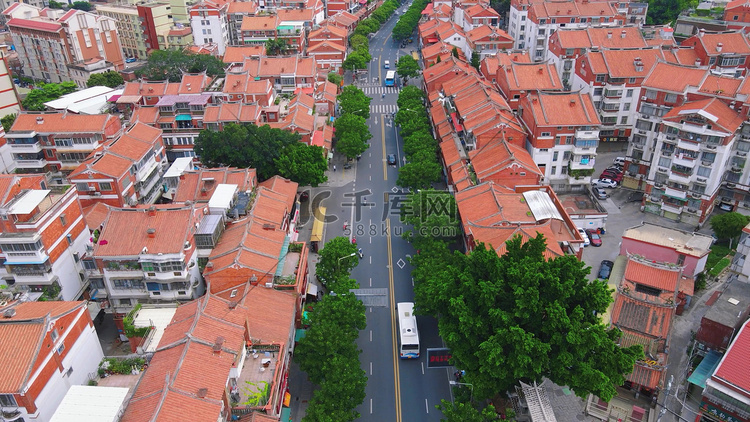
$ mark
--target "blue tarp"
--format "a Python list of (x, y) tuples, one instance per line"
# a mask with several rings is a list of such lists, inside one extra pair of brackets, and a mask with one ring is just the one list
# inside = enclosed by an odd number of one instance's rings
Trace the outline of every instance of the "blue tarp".
[(722, 355), (715, 351), (711, 350), (704, 358), (688, 379), (689, 382), (702, 388), (705, 388), (707, 379), (713, 374), (720, 362)]
[(191, 115), (187, 114), (181, 114), (176, 116), (176, 121), (191, 121), (192, 119)]

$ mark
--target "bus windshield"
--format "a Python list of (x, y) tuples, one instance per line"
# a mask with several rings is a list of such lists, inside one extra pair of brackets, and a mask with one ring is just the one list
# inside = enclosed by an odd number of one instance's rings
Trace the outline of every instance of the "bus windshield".
[(395, 71), (388, 71), (386, 75), (385, 82), (385, 86), (394, 86), (395, 80)]

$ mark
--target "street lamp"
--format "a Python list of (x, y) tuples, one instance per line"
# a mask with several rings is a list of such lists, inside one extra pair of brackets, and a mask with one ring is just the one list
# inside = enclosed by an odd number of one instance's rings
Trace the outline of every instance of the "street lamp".
[(341, 269), (340, 268), (340, 264), (341, 260), (348, 258), (353, 257), (356, 255), (356, 252), (354, 252), (350, 254), (342, 257), (338, 258), (337, 263), (337, 270)]
[(449, 384), (453, 386), (459, 385), (466, 386), (470, 386), (470, 401), (474, 402), (473, 401), (473, 384), (469, 383), (463, 383), (451, 380), (450, 379)]

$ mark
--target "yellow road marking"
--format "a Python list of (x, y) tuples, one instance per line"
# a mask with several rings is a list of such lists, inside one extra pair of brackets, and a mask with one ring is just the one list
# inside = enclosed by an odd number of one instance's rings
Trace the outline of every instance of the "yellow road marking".
[(386, 229), (389, 279), (391, 318), (392, 331), (393, 351), (394, 382), (395, 390), (395, 398), (396, 422), (402, 422), (400, 392), (400, 377), (398, 361), (399, 361), (398, 341), (396, 335), (397, 331), (396, 322), (396, 308), (394, 288), (392, 253), (390, 218), (386, 218)]
[(386, 151), (385, 136), (385, 132), (384, 115), (382, 114), (380, 115), (381, 119), (381, 130), (382, 146), (383, 160), (383, 164), (384, 180), (387, 180), (387, 168)]

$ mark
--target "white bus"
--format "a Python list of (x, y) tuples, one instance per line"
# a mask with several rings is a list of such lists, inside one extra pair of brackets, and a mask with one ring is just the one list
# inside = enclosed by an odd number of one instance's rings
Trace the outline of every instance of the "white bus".
[(400, 354), (400, 358), (405, 359), (414, 359), (419, 358), (420, 354), (419, 338), (416, 318), (413, 314), (414, 303), (409, 302), (402, 302), (397, 304), (400, 343), (399, 348)]

